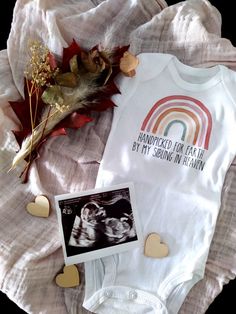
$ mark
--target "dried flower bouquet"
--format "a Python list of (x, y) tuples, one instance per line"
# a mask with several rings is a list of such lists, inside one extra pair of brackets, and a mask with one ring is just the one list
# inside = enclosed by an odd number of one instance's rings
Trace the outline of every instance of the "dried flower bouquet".
[(13, 131), (20, 148), (13, 160), (11, 169), (15, 168), (23, 159), (27, 162), (21, 174), (23, 178), (23, 182), (27, 182), (29, 169), (33, 161), (40, 156), (38, 151), (42, 144), (46, 141), (49, 136), (62, 135), (66, 135), (66, 128), (80, 128), (93, 119), (89, 115), (91, 111), (102, 111), (115, 106), (110, 97), (119, 91), (114, 82), (114, 77), (121, 71), (124, 75), (131, 76), (135, 75), (135, 69), (138, 63), (138, 59), (127, 51), (129, 46), (117, 47), (111, 50), (103, 49), (97, 46), (88, 51), (83, 50), (74, 40), (68, 48), (64, 48), (63, 53), (62, 61), (59, 63), (51, 52), (43, 45), (39, 42), (35, 41), (30, 44), (30, 60), (25, 72), (25, 97), (24, 101), (12, 102), (10, 104), (21, 123), (21, 130)]

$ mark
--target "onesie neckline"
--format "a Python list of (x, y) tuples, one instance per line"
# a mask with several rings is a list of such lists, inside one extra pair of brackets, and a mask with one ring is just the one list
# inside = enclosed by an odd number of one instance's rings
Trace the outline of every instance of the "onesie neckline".
[[(172, 77), (176, 84), (182, 88), (186, 90), (196, 91), (200, 91), (208, 89), (213, 86), (220, 82), (221, 80), (222, 65), (218, 65), (208, 68), (198, 68), (183, 64), (176, 56), (172, 56), (172, 57), (168, 65), (169, 70)], [(209, 78), (206, 81), (202, 82), (194, 82), (194, 83), (187, 80), (182, 77), (184, 75), (189, 75), (196, 78), (197, 79), (207, 77), (205, 78)]]

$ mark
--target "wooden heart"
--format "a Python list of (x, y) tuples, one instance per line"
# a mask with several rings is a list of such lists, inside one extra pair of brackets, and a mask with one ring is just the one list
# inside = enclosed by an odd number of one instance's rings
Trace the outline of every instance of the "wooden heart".
[(153, 233), (149, 234), (146, 240), (145, 245), (144, 254), (149, 257), (158, 258), (166, 257), (168, 255), (169, 251), (168, 247), (165, 243), (161, 243), (161, 239), (159, 235), (156, 233)]
[(78, 286), (80, 283), (79, 273), (77, 267), (74, 265), (68, 265), (70, 266), (65, 266), (63, 269), (63, 273), (56, 276), (56, 284), (61, 287), (66, 288)]
[(48, 198), (42, 195), (38, 195), (35, 199), (35, 202), (32, 202), (28, 204), (26, 208), (27, 208), (28, 213), (29, 213), (34, 216), (47, 218), (49, 215), (49, 211), (50, 207), (49, 203)]
[(120, 69), (123, 73), (125, 75), (131, 77), (135, 75), (135, 70), (139, 62), (138, 58), (130, 53), (131, 52), (125, 52), (123, 56), (120, 61)]

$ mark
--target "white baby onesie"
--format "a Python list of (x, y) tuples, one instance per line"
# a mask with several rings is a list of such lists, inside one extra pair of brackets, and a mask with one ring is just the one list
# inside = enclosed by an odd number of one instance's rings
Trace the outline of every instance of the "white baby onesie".
[(183, 64), (175, 57), (168, 54), (146, 53), (138, 55), (139, 61), (136, 76), (132, 78), (121, 76), (116, 80), (122, 94), (114, 97), (117, 106), (114, 111), (113, 123), (97, 178), (97, 187), (104, 187), (127, 182), (134, 182), (138, 213), (141, 223), (144, 239), (152, 232), (158, 233), (169, 248), (169, 256), (160, 259), (144, 256), (144, 244), (139, 248), (86, 263), (86, 289), (84, 307), (95, 313), (113, 314), (177, 313), (187, 294), (196, 282), (203, 278), (205, 266), (220, 206), (222, 187), (226, 173), (236, 153), (236, 106), (235, 102), (236, 74), (232, 71), (221, 65), (206, 69), (189, 67)]

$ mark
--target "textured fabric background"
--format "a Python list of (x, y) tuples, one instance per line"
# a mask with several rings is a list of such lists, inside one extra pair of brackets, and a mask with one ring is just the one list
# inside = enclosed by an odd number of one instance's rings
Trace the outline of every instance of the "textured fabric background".
[[(53, 195), (87, 189), (94, 186), (97, 172), (111, 124), (112, 112), (108, 111), (94, 117), (94, 121), (78, 131), (69, 131), (67, 137), (53, 138), (47, 141), (40, 151), (41, 158), (34, 163), (31, 169), (29, 183), (22, 185), (18, 177), (22, 169), (7, 173), (17, 147), (11, 130), (20, 126), (7, 101), (19, 99), (23, 92), (23, 73), (28, 58), (27, 45), (29, 39), (41, 39), (58, 57), (73, 38), (83, 46), (89, 48), (99, 43), (109, 46), (130, 44), (130, 50), (136, 54), (142, 52), (165, 52), (174, 54), (184, 63), (194, 66), (211, 66), (219, 63), (227, 65), (234, 69), (236, 65), (236, 50), (229, 41), (220, 37), (221, 17), (218, 11), (205, 0), (190, 0), (168, 7), (164, 0), (109, 0), (105, 1), (73, 0), (18, 0), (15, 7), (11, 31), (6, 50), (0, 52), (0, 190), (0, 289), (28, 313), (89, 313), (82, 308), (84, 286), (83, 265), (78, 265), (81, 273), (82, 285), (73, 289), (61, 289), (55, 285), (54, 278), (64, 265), (55, 210), (53, 204)], [(205, 277), (191, 291), (181, 309), (181, 313), (203, 313), (212, 301), (222, 289), (223, 284), (236, 277), (236, 218), (234, 206), (236, 199), (236, 171), (234, 163), (230, 168), (225, 182), (222, 197), (222, 204), (207, 264)], [(34, 199), (36, 194), (46, 194), (52, 201), (52, 211), (49, 219), (41, 219), (30, 216), (25, 209), (27, 204)]]

